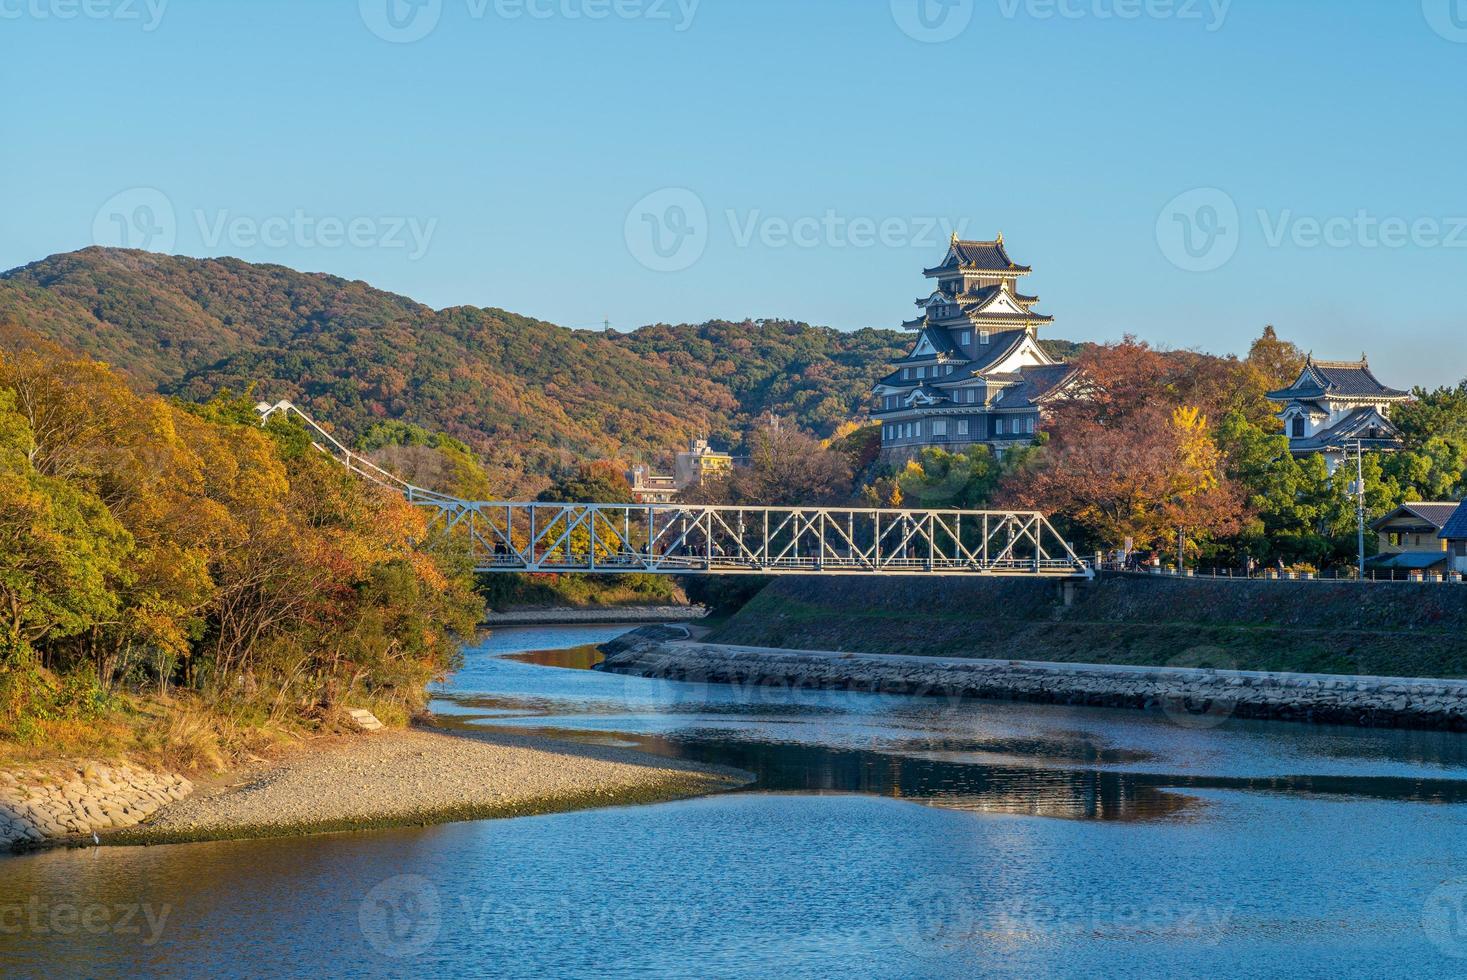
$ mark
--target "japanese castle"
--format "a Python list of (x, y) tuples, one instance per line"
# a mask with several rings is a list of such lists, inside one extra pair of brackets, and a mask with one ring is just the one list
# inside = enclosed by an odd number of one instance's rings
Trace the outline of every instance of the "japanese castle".
[(1285, 403), (1278, 416), (1284, 423), (1292, 452), (1296, 454), (1324, 454), (1331, 472), (1358, 443), (1364, 450), (1392, 450), (1400, 447), (1400, 432), (1389, 419), (1391, 406), (1410, 399), (1409, 393), (1385, 386), (1374, 376), (1365, 357), (1357, 362), (1315, 361), (1311, 355), (1296, 382), (1287, 388), (1268, 393), (1268, 398)]
[(893, 456), (909, 455), (929, 445), (958, 449), (981, 443), (999, 450), (1032, 441), (1042, 427), (1044, 405), (1075, 379), (1077, 369), (1046, 354), (1037, 338), (1038, 328), (1053, 319), (1034, 310), (1039, 298), (1018, 292), (1017, 280), (1033, 271), (1010, 260), (1001, 233), (994, 241), (963, 241), (954, 235), (943, 263), (924, 271), (926, 278), (936, 280), (934, 292), (916, 301), (923, 314), (902, 326), (918, 334), (913, 348), (873, 390), (878, 403), (872, 417), (882, 425), (882, 451)]

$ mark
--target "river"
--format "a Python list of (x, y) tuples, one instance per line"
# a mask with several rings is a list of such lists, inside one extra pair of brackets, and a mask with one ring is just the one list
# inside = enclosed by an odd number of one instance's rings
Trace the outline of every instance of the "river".
[(758, 776), (748, 789), (680, 803), (305, 839), (61, 851), (0, 860), (0, 975), (341, 976), (875, 976), (1464, 975), (1467, 959), (1467, 736), (1349, 729), (1089, 709), (679, 683), (591, 672), (591, 647), (626, 627), (504, 628), (467, 653), (465, 667), (437, 692), (435, 708), (450, 726), (528, 730), (734, 766)]

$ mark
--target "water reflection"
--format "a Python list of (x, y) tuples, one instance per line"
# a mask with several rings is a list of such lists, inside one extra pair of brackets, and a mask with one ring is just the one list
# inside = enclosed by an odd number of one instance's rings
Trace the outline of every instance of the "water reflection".
[[(616, 676), (592, 671), (602, 657), (593, 645), (476, 657), (474, 683), (458, 683), (441, 692), (445, 724), (467, 730), (508, 727), (563, 739), (630, 746), (655, 754), (735, 767), (754, 773), (753, 792), (871, 794), (972, 812), (1105, 821), (1179, 820), (1193, 819), (1207, 807), (1195, 791), (1220, 789), (1434, 803), (1467, 803), (1467, 781), (1460, 778), (1464, 739), (1448, 733), (1342, 731), (1276, 723), (1234, 721), (1221, 731), (1189, 730), (1141, 713), (921, 699), (786, 687), (744, 687)], [(506, 696), (489, 692), (500, 686), (514, 691), (518, 663), (575, 683), (551, 686), (552, 696)], [(1361, 761), (1383, 762), (1382, 771), (1369, 771)], [(1309, 767), (1288, 771), (1291, 761)]]

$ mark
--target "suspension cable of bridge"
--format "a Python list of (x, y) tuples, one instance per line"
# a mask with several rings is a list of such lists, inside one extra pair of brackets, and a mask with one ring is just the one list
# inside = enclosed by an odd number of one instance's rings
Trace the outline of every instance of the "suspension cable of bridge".
[(971, 575), (1089, 577), (1094, 573), (1040, 512), (988, 510), (911, 510), (811, 507), (764, 507), (687, 504), (611, 504), (469, 501), (414, 486), (352, 451), (290, 402), (256, 406), (264, 421), (276, 413), (298, 416), (312, 433), (315, 446), (357, 474), (432, 512), (429, 530), (453, 536), (470, 549), (476, 570), (485, 573), (541, 572), (760, 575)]

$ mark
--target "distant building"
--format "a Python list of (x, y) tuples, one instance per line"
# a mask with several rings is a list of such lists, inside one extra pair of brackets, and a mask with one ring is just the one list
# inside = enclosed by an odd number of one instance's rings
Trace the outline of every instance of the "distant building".
[(916, 301), (922, 316), (901, 326), (918, 334), (909, 355), (891, 365), (893, 370), (876, 385), (874, 419), (881, 424), (883, 452), (890, 456), (908, 455), (928, 445), (959, 449), (980, 444), (999, 449), (1029, 442), (1043, 429), (1045, 405), (1075, 379), (1077, 369), (1048, 355), (1038, 342), (1037, 331), (1053, 319), (1032, 309), (1040, 298), (1018, 292), (1017, 280), (1033, 271), (1010, 260), (1001, 233), (994, 241), (963, 241), (954, 236), (943, 262), (923, 274), (936, 281), (933, 293)]
[(650, 466), (640, 464), (633, 467), (628, 476), (628, 481), (631, 485), (634, 500), (639, 503), (669, 503), (675, 499), (679, 490), (674, 476), (655, 473)]
[(734, 458), (729, 454), (713, 449), (704, 438), (691, 441), (688, 450), (676, 455), (673, 474), (659, 474), (646, 465), (635, 465), (628, 475), (634, 499), (640, 503), (665, 503), (673, 501), (682, 490), (694, 486), (702, 486), (730, 471), (734, 464)]
[(733, 457), (729, 454), (714, 450), (705, 439), (698, 439), (691, 442), (689, 450), (678, 454), (675, 461), (675, 478), (680, 489), (691, 486), (700, 486), (729, 472), (733, 465)]
[(1412, 502), (1404, 504), (1376, 521), (1372, 526), (1378, 537), (1378, 554), (1366, 562), (1367, 571), (1401, 573), (1449, 570), (1448, 542), (1442, 538), (1442, 533), (1460, 506), (1455, 502)]
[(1391, 450), (1401, 447), (1400, 433), (1389, 418), (1392, 406), (1410, 399), (1408, 392), (1386, 387), (1371, 372), (1366, 357), (1357, 362), (1337, 362), (1308, 360), (1299, 377), (1290, 387), (1269, 393), (1267, 398), (1285, 403), (1278, 416), (1283, 422), (1294, 454), (1324, 454), (1332, 471), (1343, 459), (1346, 451), (1358, 442), (1366, 449)]
[(1450, 570), (1467, 574), (1467, 501), (1457, 507), (1438, 535), (1442, 540), (1450, 557)]

